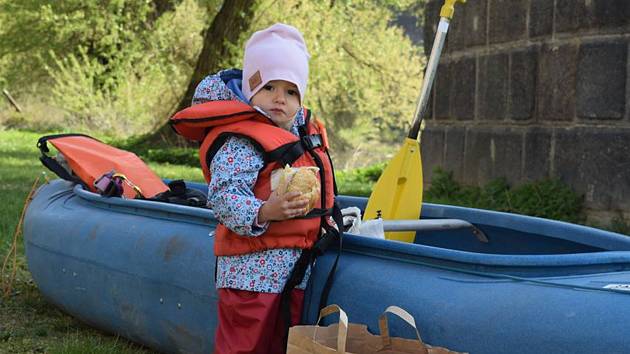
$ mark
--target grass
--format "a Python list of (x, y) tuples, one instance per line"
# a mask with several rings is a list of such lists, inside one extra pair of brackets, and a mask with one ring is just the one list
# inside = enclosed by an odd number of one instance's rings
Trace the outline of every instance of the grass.
[[(16, 269), (15, 276), (9, 296), (3, 297), (0, 291), (0, 353), (50, 353), (54, 354), (91, 353), (154, 353), (151, 350), (118, 337), (91, 328), (59, 310), (44, 299), (34, 283), (27, 269), (21, 237), (17, 243)], [(36, 147), (37, 140), (42, 134), (9, 130), (0, 132), (0, 192), (2, 199), (0, 206), (0, 263), (4, 260), (11, 247), (15, 230), (26, 198), (35, 179), (45, 173), (50, 178), (55, 178), (38, 160), (39, 152)], [(176, 165), (150, 163), (149, 165), (161, 176), (168, 178), (180, 178), (199, 181), (203, 179), (200, 169)], [(9, 280), (10, 270), (0, 274), (3, 286)]]

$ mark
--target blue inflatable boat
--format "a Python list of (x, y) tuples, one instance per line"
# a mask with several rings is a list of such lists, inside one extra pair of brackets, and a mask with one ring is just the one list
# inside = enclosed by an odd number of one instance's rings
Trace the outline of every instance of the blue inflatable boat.
[[(386, 307), (397, 304), (415, 317), (420, 332), (427, 343), (473, 353), (630, 353), (630, 326), (625, 323), (630, 317), (630, 237), (572, 224), (504, 213), (449, 206), (426, 204), (422, 209), (424, 223), (417, 223), (415, 244), (383, 240), (347, 234), (328, 302), (341, 305), (351, 322), (366, 323), (374, 333), (378, 333), (377, 318)], [(167, 353), (211, 353), (216, 323), (215, 312), (217, 298), (213, 282), (215, 261), (212, 234), (216, 221), (211, 210), (155, 202), (102, 197), (63, 180), (54, 180), (38, 190), (27, 211), (24, 228), (27, 261), (34, 280), (45, 297), (66, 312), (93, 326)], [(303, 320), (311, 324), (316, 321), (319, 294), (338, 251), (331, 250), (316, 263), (307, 293)], [(391, 334), (413, 338), (414, 333), (402, 323), (392, 323)], [(340, 197), (344, 206), (365, 207), (366, 198)], [(464, 225), (450, 226), (441, 219), (459, 219)], [(432, 222), (446, 227), (423, 227)], [(190, 184), (203, 192), (204, 185)]]

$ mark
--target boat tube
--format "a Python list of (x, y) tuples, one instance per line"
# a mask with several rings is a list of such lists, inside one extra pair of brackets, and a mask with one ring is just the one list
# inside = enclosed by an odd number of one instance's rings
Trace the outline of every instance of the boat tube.
[[(340, 259), (328, 300), (341, 306), (352, 322), (367, 324), (372, 333), (378, 333), (377, 317), (390, 305), (402, 307), (412, 314), (425, 342), (471, 353), (630, 353), (630, 338), (625, 320), (630, 317), (630, 237), (583, 226), (520, 215), (444, 205), (423, 204), (421, 219), (429, 222), (410, 221), (405, 227), (391, 224), (386, 227), (418, 230), (414, 244), (345, 234)], [(211, 210), (142, 200), (102, 197), (64, 180), (55, 180), (39, 188), (28, 208), (24, 225), (26, 259), (34, 280), (44, 296), (64, 311), (93, 326), (167, 353), (212, 353), (215, 328), (217, 295), (214, 286), (213, 230), (217, 223)], [(311, 324), (317, 322), (318, 300), (338, 250), (332, 249), (317, 260), (306, 294), (303, 322)], [(391, 335), (414, 338), (415, 333), (402, 322), (391, 321)], [(341, 196), (341, 205), (365, 208), (367, 198)], [(205, 184), (188, 183), (192, 187), (205, 192)]]

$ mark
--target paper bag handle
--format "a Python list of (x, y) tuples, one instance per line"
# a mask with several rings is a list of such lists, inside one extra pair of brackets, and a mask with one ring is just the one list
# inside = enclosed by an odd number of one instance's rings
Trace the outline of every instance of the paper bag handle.
[(383, 348), (391, 347), (391, 338), (389, 334), (389, 329), (387, 317), (387, 313), (391, 313), (397, 316), (402, 319), (414, 328), (419, 342), (420, 344), (424, 344), (422, 339), (416, 326), (413, 316), (403, 309), (399, 307), (395, 306), (390, 306), (379, 316), (379, 327), (383, 344)]
[[(337, 352), (342, 353), (346, 353), (346, 343), (348, 328), (348, 318), (346, 314), (339, 306), (335, 304), (331, 304), (323, 308), (320, 312), (318, 320), (316, 325), (319, 326), (321, 319), (327, 316), (339, 312), (339, 321), (337, 339)], [(313, 340), (314, 342), (317, 332), (317, 328), (316, 326), (313, 336)]]

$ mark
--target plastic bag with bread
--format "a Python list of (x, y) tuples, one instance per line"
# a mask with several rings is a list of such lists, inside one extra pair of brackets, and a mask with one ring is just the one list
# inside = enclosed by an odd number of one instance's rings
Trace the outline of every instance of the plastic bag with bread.
[(305, 214), (314, 208), (320, 197), (321, 189), (320, 182), (317, 176), (319, 172), (319, 168), (315, 167), (291, 167), (287, 165), (283, 168), (272, 171), (271, 182), (271, 186), (272, 192), (280, 196), (290, 192), (298, 191), (302, 195), (296, 198), (307, 198), (309, 202)]

